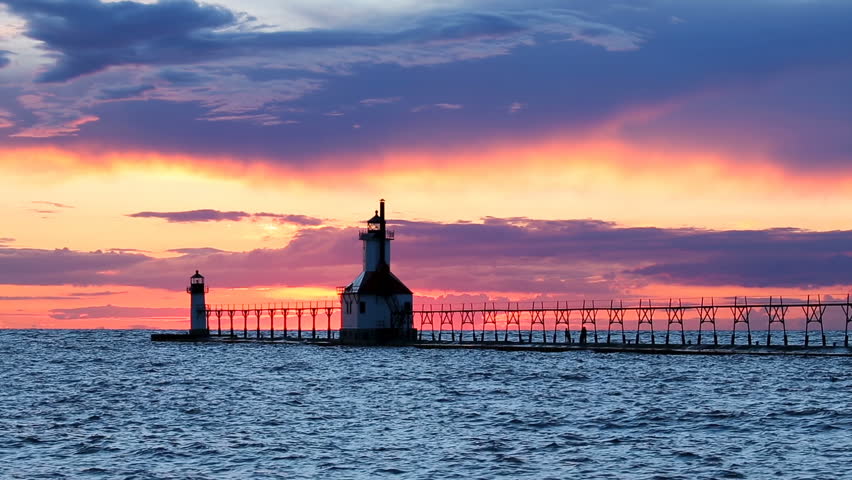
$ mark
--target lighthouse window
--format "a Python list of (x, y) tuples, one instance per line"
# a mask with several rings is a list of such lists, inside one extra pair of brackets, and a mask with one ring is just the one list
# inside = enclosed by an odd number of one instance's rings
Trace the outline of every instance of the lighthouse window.
[(366, 313), (366, 303), (362, 301), (359, 305), (359, 312), (362, 314)]

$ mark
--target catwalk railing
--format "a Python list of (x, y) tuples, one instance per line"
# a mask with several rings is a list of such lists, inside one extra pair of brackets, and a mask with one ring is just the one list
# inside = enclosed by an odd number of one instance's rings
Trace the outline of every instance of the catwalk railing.
[(301, 340), (310, 333), (309, 338), (314, 339), (322, 338), (333, 339), (336, 330), (332, 329), (332, 317), (340, 312), (339, 301), (323, 301), (243, 305), (207, 305), (205, 310), (208, 329), (214, 335), (222, 336), (223, 332), (232, 337), (248, 338), (251, 331), (255, 338), (295, 338)]
[[(773, 331), (781, 334), (784, 345), (790, 345), (789, 324), (791, 309), (801, 310), (804, 318), (804, 346), (810, 346), (811, 329), (819, 331), (819, 345), (828, 346), (824, 323), (828, 310), (837, 310), (845, 324), (843, 344), (849, 347), (849, 327), (852, 322), (852, 298), (848, 294), (843, 298), (832, 296), (819, 296), (787, 301), (780, 297), (771, 297), (756, 301), (743, 297), (720, 299), (711, 298), (689, 301), (671, 299), (666, 301), (661, 300), (553, 302), (495, 302), (460, 304), (439, 304), (420, 306), (414, 311), (414, 326), (419, 329), (420, 340), (427, 334), (434, 341), (444, 341), (442, 337), (449, 334), (451, 341), (465, 341), (465, 333), (470, 332), (469, 338), (475, 342), (505, 342), (512, 341), (533, 343), (538, 336), (541, 343), (554, 342), (575, 343), (599, 343), (599, 324), (606, 325), (606, 343), (612, 343), (614, 339), (624, 343), (641, 343), (644, 331), (651, 344), (657, 344), (655, 325), (665, 324), (664, 344), (671, 344), (673, 335), (678, 336), (681, 344), (687, 345), (685, 319), (698, 322), (697, 344), (701, 345), (712, 330), (712, 343), (719, 346), (719, 332), (716, 322), (724, 319), (723, 315), (729, 312), (732, 325), (730, 345), (736, 345), (737, 328), (745, 330), (747, 345), (753, 345), (753, 323), (760, 314), (767, 322), (766, 345), (772, 345)], [(635, 337), (629, 341), (625, 320), (635, 321)], [(572, 326), (579, 327), (580, 331), (572, 330)], [(522, 331), (522, 323), (529, 329)]]
[[(795, 311), (803, 314), (796, 321), (804, 320), (804, 346), (810, 346), (811, 329), (819, 335), (816, 343), (827, 347), (825, 323), (827, 315), (834, 312), (845, 325), (843, 345), (849, 347), (849, 328), (852, 321), (852, 295), (842, 296), (810, 296), (804, 299), (786, 300), (781, 297), (770, 297), (756, 300), (742, 297), (665, 300), (651, 299), (608, 301), (492, 302), (478, 303), (417, 305), (412, 314), (413, 327), (418, 328), (420, 341), (426, 336), (433, 341), (460, 341), (488, 342), (597, 343), (602, 341), (599, 326), (606, 325), (605, 343), (641, 343), (644, 337), (648, 343), (656, 344), (661, 325), (665, 325), (663, 344), (687, 344), (686, 320), (697, 323), (697, 345), (710, 343), (706, 336), (712, 335), (712, 344), (720, 345), (717, 321), (732, 321), (730, 344), (735, 346), (738, 333), (745, 334), (747, 345), (755, 344), (753, 322), (760, 318), (766, 323), (766, 345), (772, 345), (773, 334), (780, 334), (783, 345), (791, 344), (789, 324)], [(262, 338), (333, 339), (337, 330), (332, 324), (339, 323), (340, 301), (326, 301), (241, 305), (207, 305), (205, 313), (210, 334)], [(635, 330), (628, 332), (624, 322), (635, 322)]]

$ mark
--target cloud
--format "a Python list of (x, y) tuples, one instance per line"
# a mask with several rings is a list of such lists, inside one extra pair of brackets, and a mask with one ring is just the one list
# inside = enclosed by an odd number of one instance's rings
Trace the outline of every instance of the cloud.
[(0, 249), (0, 283), (5, 284), (34, 285), (57, 285), (62, 284), (85, 285), (101, 285), (124, 282), (115, 275), (133, 265), (147, 261), (150, 258), (143, 255), (97, 251), (87, 252), (74, 251), (66, 248), (53, 250), (35, 249), (15, 249), (6, 247)]
[(109, 252), (122, 253), (150, 253), (150, 251), (148, 250), (132, 248), (109, 248), (105, 250)]
[(112, 291), (106, 290), (108, 291), (84, 292), (71, 292), (69, 295), (76, 297), (93, 297), (108, 296), (119, 295), (129, 293), (126, 291)]
[(412, 108), (411, 112), (417, 113), (425, 111), (434, 110), (459, 110), (463, 108), (463, 105), (459, 104), (445, 103), (435, 103), (437, 104), (422, 105)]
[(10, 244), (15, 242), (15, 239), (10, 237), (0, 237), (0, 247)]
[(147, 84), (143, 85), (135, 85), (120, 87), (104, 88), (95, 98), (103, 101), (136, 99), (141, 98), (142, 94), (153, 90), (156, 88), (154, 85)]
[(4, 109), (0, 109), (0, 128), (10, 128), (16, 125), (12, 118), (13, 117), (12, 113)]
[(135, 218), (154, 218), (163, 219), (171, 223), (184, 223), (253, 220), (268, 219), (283, 224), (289, 224), (307, 226), (313, 226), (322, 224), (322, 219), (296, 214), (280, 214), (263, 212), (257, 213), (249, 213), (242, 211), (222, 211), (210, 209), (202, 209), (189, 211), (169, 212), (159, 212), (145, 211), (126, 215)]
[(246, 121), (266, 126), (270, 126), (286, 124), (296, 124), (300, 122), (291, 120), (284, 121), (274, 115), (266, 114), (247, 114), (243, 115), (211, 115), (198, 118), (198, 120), (211, 122), (234, 121)]
[(395, 97), (373, 98), (362, 99), (359, 103), (366, 106), (372, 106), (388, 104), (396, 103), (400, 101), (402, 97)]
[[(19, 137), (42, 138), (75, 134), (81, 125), (101, 118), (87, 113), (96, 104), (127, 100), (197, 102), (216, 114), (210, 119), (245, 120), (265, 126), (282, 124), (255, 116), (267, 114), (279, 103), (302, 98), (324, 87), (330, 76), (349, 76), (361, 65), (392, 64), (404, 67), (439, 64), (504, 55), (519, 46), (532, 44), (536, 35), (558, 36), (616, 50), (641, 41), (636, 34), (593, 22), (556, 8), (490, 9), (480, 6), (420, 9), (417, 14), (380, 18), (365, 24), (305, 30), (282, 30), (259, 24), (253, 17), (221, 7), (188, 0), (143, 3), (130, 1), (104, 3), (98, 0), (1, 0), (25, 22), (24, 35), (38, 42), (54, 63), (36, 76), (40, 84), (27, 87), (25, 94), (42, 97), (44, 105), (27, 105), (39, 121), (17, 133)], [(113, 77), (120, 72), (125, 75), (117, 83), (111, 78), (85, 98), (78, 95), (57, 96), (56, 92), (71, 86)], [(379, 101), (394, 97), (369, 97)]]
[(57, 301), (76, 300), (79, 298), (71, 296), (0, 296), (0, 301)]
[(63, 208), (68, 209), (73, 208), (75, 207), (67, 204), (65, 204), (56, 202), (46, 201), (32, 201), (31, 203), (39, 205), (44, 205), (51, 206), (57, 208)]
[(62, 100), (50, 94), (26, 94), (18, 97), (19, 104), (32, 111), (38, 122), (9, 136), (13, 137), (34, 138), (45, 138), (61, 136), (72, 136), (77, 134), (82, 126), (99, 120), (99, 117), (83, 112), (83, 106), (79, 105), (70, 106)]
[(77, 308), (59, 309), (50, 309), (50, 318), (61, 320), (120, 318), (124, 319), (131, 318), (161, 319), (182, 318), (186, 318), (186, 308), (180, 308), (129, 307), (107, 305), (103, 306), (94, 306)]
[(171, 223), (188, 223), (199, 222), (222, 221), (238, 221), (250, 217), (250, 214), (240, 211), (223, 211), (208, 209), (203, 209), (199, 210), (174, 212), (159, 212), (145, 211), (126, 215), (135, 218), (155, 218), (164, 219)]
[(508, 110), (509, 113), (512, 114), (516, 113), (526, 108), (527, 104), (526, 103), (518, 102), (514, 102), (509, 105)]
[(226, 253), (226, 251), (219, 249), (207, 247), (202, 247), (200, 248), (186, 248), (170, 249), (169, 252), (178, 253), (183, 255), (200, 256), (204, 256), (213, 254)]
[(260, 219), (267, 218), (281, 223), (308, 226), (317, 226), (322, 224), (322, 219), (298, 214), (281, 214), (261, 212), (253, 214), (254, 219)]
[[(44, 47), (55, 54), (57, 63), (39, 76), (40, 82), (62, 82), (120, 65), (182, 65), (258, 54), (263, 52), (415, 44), (476, 40), (517, 34), (529, 28), (528, 22), (540, 22), (544, 19), (529, 14), (513, 18), (511, 14), (459, 12), (442, 16), (424, 18), (407, 28), (370, 31), (313, 29), (301, 31), (266, 31), (252, 28), (251, 18), (219, 6), (198, 3), (193, 0), (166, 1), (149, 4), (134, 2), (103, 3), (98, 0), (58, 1), (52, 0), (4, 0), (12, 12), (26, 19), (26, 36), (44, 43)], [(590, 27), (584, 26), (573, 33), (576, 38), (610, 47), (603, 39), (616, 29), (600, 27), (593, 33), (585, 33)], [(586, 23), (574, 18), (574, 23)]]
[[(723, 10), (704, 0), (673, 7), (651, 2), (641, 9), (627, 9), (615, 2), (582, 2), (569, 11), (554, 1), (506, 2), (470, 2), (409, 10), (402, 6), (359, 23), (340, 17), (335, 23), (319, 14), (312, 30), (291, 30), (259, 25), (237, 12), (192, 1), (158, 3), (20, 0), (9, 2), (31, 38), (39, 39), (50, 61), (44, 75), (58, 75), (67, 64), (102, 64), (93, 72), (52, 84), (22, 85), (20, 106), (34, 115), (14, 111), (18, 137), (70, 136), (55, 143), (97, 144), (110, 149), (156, 149), (173, 153), (222, 154), (299, 166), (326, 159), (372, 158), (440, 137), (440, 148), (542, 141), (569, 135), (581, 138), (605, 130), (613, 139), (652, 151), (698, 150), (786, 164), (801, 170), (848, 168), (850, 158), (848, 104), (843, 86), (850, 82), (850, 42), (844, 42), (852, 7), (848, 2), (739, 2)], [(419, 112), (443, 101), (463, 99), (464, 108), (453, 115), (404, 115), (401, 108), (354, 108), (401, 97)], [(536, 108), (523, 111), (524, 123), (509, 115), (494, 115), (495, 108), (507, 108), (518, 97)], [(325, 112), (345, 112), (352, 122), (316, 122)], [(144, 100), (117, 104), (122, 94), (147, 86), (156, 87), (126, 99)], [(660, 112), (625, 122), (620, 120), (635, 110)], [(287, 107), (301, 111), (298, 120), (288, 120), (282, 113)], [(673, 17), (690, 20), (685, 24), (672, 24)]]
[[(850, 276), (852, 231), (811, 232), (796, 229), (740, 230), (669, 229), (648, 227), (625, 227), (597, 220), (540, 220), (521, 217), (507, 218), (485, 218), (478, 222), (443, 223), (420, 221), (392, 221), (398, 237), (393, 247), (393, 269), (414, 291), (448, 291), (472, 294), (502, 292), (506, 295), (522, 292), (572, 299), (584, 295), (596, 298), (629, 296), (633, 290), (651, 285), (741, 288), (793, 288), (810, 289), (852, 285)], [(214, 249), (175, 249), (181, 256), (158, 259), (150, 256), (0, 248), (0, 283), (47, 285), (52, 284), (121, 285), (176, 289), (183, 288), (187, 276), (198, 269), (219, 288), (266, 286), (323, 286), (329, 288), (348, 283), (360, 270), (361, 252), (355, 229), (325, 227), (300, 230), (286, 247), (229, 253)]]
[(11, 63), (11, 59), (8, 57), (15, 54), (14, 53), (7, 50), (0, 50), (0, 69), (1, 69), (7, 66)]
[(61, 296), (0, 296), (0, 301), (60, 301), (79, 300), (88, 297), (93, 297), (108, 296), (127, 293), (126, 291), (102, 291), (100, 292), (73, 292), (67, 295)]

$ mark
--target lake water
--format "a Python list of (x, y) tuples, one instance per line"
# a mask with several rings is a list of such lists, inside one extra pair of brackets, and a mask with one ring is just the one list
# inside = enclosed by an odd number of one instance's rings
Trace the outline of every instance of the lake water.
[(749, 478), (852, 478), (852, 358), (665, 356), (579, 352), (555, 353), (331, 347), (300, 345), (151, 343), (147, 331), (6, 331), (0, 331), (0, 478), (131, 478), (135, 479), (232, 478), (633, 478), (640, 479)]

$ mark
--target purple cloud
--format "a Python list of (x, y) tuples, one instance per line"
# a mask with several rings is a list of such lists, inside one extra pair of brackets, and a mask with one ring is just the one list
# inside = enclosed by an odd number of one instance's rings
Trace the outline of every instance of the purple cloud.
[(103, 3), (98, 0), (78, 0), (71, 2), (48, 0), (2, 0), (13, 12), (27, 20), (26, 35), (44, 43), (46, 49), (54, 51), (58, 62), (39, 77), (40, 82), (62, 82), (119, 65), (184, 65), (208, 60), (233, 58), (263, 51), (357, 47), (377, 47), (388, 45), (466, 40), (497, 37), (519, 33), (527, 28), (522, 22), (505, 15), (485, 13), (470, 14), (460, 13), (441, 18), (428, 18), (411, 27), (384, 32), (380, 31), (331, 30), (315, 29), (300, 31), (265, 31), (251, 28), (251, 18), (218, 6), (200, 4), (192, 0), (171, 1), (148, 4), (133, 2)]
[(70, 296), (0, 296), (0, 301), (29, 301), (33, 300), (42, 301), (56, 301), (75, 300), (79, 298)]
[(14, 53), (7, 50), (0, 50), (0, 69), (1, 69), (7, 66), (11, 63), (11, 59), (8, 57), (14, 54)]
[[(817, 288), (852, 285), (850, 248), (852, 231), (814, 232), (791, 229), (729, 231), (622, 227), (612, 223), (590, 220), (542, 220), (519, 218), (487, 218), (481, 223), (392, 222), (398, 234), (393, 251), (394, 270), (412, 289), (469, 292), (528, 292), (565, 298), (586, 295), (602, 298), (621, 296), (649, 283), (706, 286), (778, 287)], [(0, 283), (37, 284), (129, 285), (180, 290), (191, 272), (200, 269), (214, 287), (289, 286), (338, 286), (352, 280), (360, 270), (361, 252), (355, 229), (323, 227), (301, 229), (285, 248), (230, 252), (208, 249), (177, 249), (181, 256), (171, 258), (95, 253), (38, 251), (23, 249), (0, 249)]]
[(126, 291), (97, 291), (95, 292), (72, 292), (68, 295), (75, 297), (95, 297), (108, 296), (119, 295), (129, 293)]
[(256, 213), (252, 215), (254, 219), (268, 218), (281, 223), (308, 226), (317, 226), (322, 224), (322, 219), (296, 214), (279, 214), (262, 212), (260, 213)]
[(214, 248), (206, 247), (202, 247), (200, 248), (186, 248), (170, 249), (169, 252), (178, 253), (184, 255), (201, 256), (212, 255), (210, 254), (228, 253), (226, 251)]
[(256, 213), (249, 213), (242, 211), (224, 211), (209, 209), (172, 212), (159, 212), (145, 211), (126, 215), (135, 218), (154, 218), (163, 219), (171, 223), (183, 223), (231, 221), (270, 219), (278, 223), (306, 226), (316, 226), (322, 224), (322, 219), (296, 214), (280, 214), (264, 212)]
[(63, 309), (54, 309), (50, 310), (50, 317), (59, 320), (118, 318), (126, 319), (131, 318), (162, 319), (181, 318), (186, 318), (186, 308), (163, 308), (141, 307), (127, 307), (108, 305), (104, 306), (97, 306)]
[(223, 211), (208, 209), (203, 209), (199, 210), (174, 212), (159, 212), (145, 211), (127, 215), (127, 216), (137, 218), (153, 218), (164, 219), (168, 222), (173, 223), (186, 223), (220, 221), (239, 221), (251, 216), (250, 214), (240, 211)]
[(67, 209), (74, 208), (73, 206), (61, 203), (48, 201), (32, 201), (31, 203), (39, 205), (44, 205), (51, 206), (57, 208), (65, 208)]
[(112, 87), (102, 89), (99, 94), (97, 94), (95, 98), (102, 101), (107, 101), (124, 100), (140, 98), (144, 93), (155, 89), (155, 85), (145, 84), (143, 85), (133, 85), (121, 87)]
[(73, 251), (66, 248), (53, 250), (0, 248), (0, 283), (5, 284), (30, 285), (49, 285), (70, 284), (83, 286), (90, 285), (121, 284), (125, 281), (115, 275), (133, 265), (151, 260), (145, 255), (96, 251), (92, 252)]

